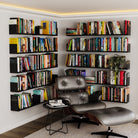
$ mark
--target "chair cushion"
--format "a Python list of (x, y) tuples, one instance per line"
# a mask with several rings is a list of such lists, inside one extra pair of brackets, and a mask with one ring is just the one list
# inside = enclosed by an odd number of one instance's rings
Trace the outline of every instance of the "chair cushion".
[(57, 86), (58, 90), (62, 91), (61, 90), (67, 91), (65, 90), (75, 90), (82, 89), (86, 88), (86, 85), (85, 78), (81, 76), (61, 76), (63, 77), (58, 77), (57, 80)]
[(62, 92), (58, 93), (58, 97), (63, 99), (65, 103), (69, 103), (67, 104), (72, 105), (84, 104), (88, 103), (88, 93), (86, 92), (78, 92), (74, 91), (76, 92)]
[(74, 111), (80, 114), (82, 114), (87, 111), (91, 110), (102, 109), (106, 108), (106, 107), (105, 103), (101, 102), (96, 102), (98, 103), (90, 103), (78, 105), (73, 105), (72, 108)]
[(88, 117), (90, 118), (88, 119), (95, 118), (102, 124), (108, 126), (112, 126), (119, 125), (131, 122), (135, 120), (136, 118), (135, 114), (132, 111), (125, 108), (119, 107), (112, 107), (110, 108), (104, 109), (94, 110), (88, 111), (86, 114), (87, 118)]

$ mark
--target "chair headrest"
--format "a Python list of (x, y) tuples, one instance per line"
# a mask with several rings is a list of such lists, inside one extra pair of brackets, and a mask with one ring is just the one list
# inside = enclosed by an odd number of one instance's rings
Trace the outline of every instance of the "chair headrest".
[(61, 76), (63, 77), (58, 77), (57, 80), (57, 88), (60, 90), (75, 90), (82, 89), (86, 88), (86, 85), (85, 78), (81, 76)]

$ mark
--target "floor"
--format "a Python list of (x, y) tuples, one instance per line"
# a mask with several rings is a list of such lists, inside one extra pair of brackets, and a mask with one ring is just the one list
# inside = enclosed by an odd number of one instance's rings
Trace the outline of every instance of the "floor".
[[(69, 130), (68, 134), (59, 133), (59, 132), (54, 134), (51, 136), (47, 133), (49, 132), (44, 129), (46, 128), (43, 128), (40, 130), (31, 134), (31, 135), (26, 136), (25, 138), (106, 138), (106, 136), (95, 135), (91, 135), (91, 132), (104, 131), (108, 130), (107, 129), (107, 127), (105, 126), (98, 125), (100, 126), (89, 124), (85, 124), (83, 123), (80, 128), (81, 129), (78, 129), (76, 124), (68, 124), (68, 132)], [(123, 135), (128, 136), (128, 138), (138, 138), (138, 124), (130, 123), (129, 124), (121, 125), (112, 127), (110, 128), (114, 130), (112, 131)], [(58, 127), (62, 124), (59, 123), (62, 121), (58, 121), (53, 124), (52, 123), (52, 128), (60, 128)], [(118, 137), (114, 137), (110, 136), (109, 138), (120, 138)]]
[(59, 110), (55, 112), (53, 112), (52, 117), (54, 114), (54, 118), (50, 119), (47, 123), (44, 121), (47, 119), (45, 118), (50, 116), (46, 116), (45, 116), (33, 121), (21, 126), (11, 130), (7, 132), (0, 135), (0, 138), (23, 138), (28, 135), (32, 134), (32, 133), (37, 131), (41, 129), (42, 128), (44, 128), (45, 124), (46, 123), (48, 125), (50, 123), (60, 120), (62, 118), (61, 113), (61, 111)]
[[(77, 129), (76, 124), (68, 124), (69, 132), (68, 134), (57, 133), (51, 136), (50, 137), (47, 131), (46, 131), (44, 127), (45, 125), (45, 120), (47, 116), (45, 116), (38, 119), (28, 123), (22, 126), (16, 128), (0, 135), (0, 138), (39, 138), (37, 137), (42, 138), (65, 138), (63, 137), (70, 138), (83, 138), (83, 137), (87, 138), (91, 137), (96, 138), (105, 138), (102, 136), (91, 136), (91, 132), (98, 131), (105, 131), (107, 128), (104, 126), (97, 126), (89, 124), (83, 124), (81, 125), (81, 129)], [(131, 123), (129, 124), (116, 127), (113, 127), (115, 131), (125, 135), (129, 136), (129, 138), (138, 138), (138, 120), (137, 120), (133, 123)], [(60, 120), (62, 118), (61, 113), (61, 111), (57, 111), (52, 114), (55, 114), (53, 119), (50, 119), (47, 123), (47, 125), (52, 122), (55, 122), (53, 126), (58, 128), (60, 124), (61, 121), (57, 121)]]

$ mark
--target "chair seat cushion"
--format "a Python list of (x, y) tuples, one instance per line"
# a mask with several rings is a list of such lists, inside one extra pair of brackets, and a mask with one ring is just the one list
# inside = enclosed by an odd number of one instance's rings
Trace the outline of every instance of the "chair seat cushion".
[(105, 103), (101, 102), (96, 102), (98, 103), (89, 103), (85, 104), (73, 105), (72, 108), (74, 111), (80, 114), (82, 114), (87, 111), (91, 110), (100, 109), (104, 109), (106, 107)]
[(130, 110), (126, 109), (127, 108), (117, 107), (113, 107), (109, 108), (96, 110), (92, 110), (87, 112), (86, 115), (89, 119), (94, 118), (96, 118), (102, 125), (111, 126), (119, 125), (131, 122), (133, 122), (136, 118), (135, 114)]

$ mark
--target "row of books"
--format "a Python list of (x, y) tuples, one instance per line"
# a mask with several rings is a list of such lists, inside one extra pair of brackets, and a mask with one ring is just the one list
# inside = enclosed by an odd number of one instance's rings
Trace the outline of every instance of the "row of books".
[[(51, 87), (46, 87), (33, 90), (33, 97), (39, 97), (37, 98), (41, 97), (40, 98), (38, 103), (42, 102), (47, 101), (49, 100), (57, 97), (57, 94), (54, 85), (53, 87), (49, 86)], [(35, 100), (34, 102), (36, 102)]]
[(67, 28), (66, 30), (66, 34), (69, 35), (107, 35), (105, 34), (109, 35), (122, 34), (126, 34), (126, 35), (130, 34), (131, 30), (131, 21), (125, 20), (123, 23), (122, 27), (121, 24), (119, 21), (98, 21), (86, 22), (88, 23), (81, 22), (77, 24), (77, 28)]
[(84, 38), (78, 38), (70, 39), (67, 44), (66, 50), (69, 51), (91, 51), (95, 52), (106, 51), (129, 51), (130, 47), (129, 49), (128, 42), (128, 38), (126, 37), (103, 37), (105, 38), (95, 37), (97, 38), (92, 38), (88, 39)]
[(17, 33), (21, 34), (19, 33), (24, 34), (34, 34), (35, 32), (35, 25), (34, 20), (29, 20), (17, 17), (12, 17), (14, 18), (10, 18), (9, 23), (9, 33), (12, 34), (19, 34)]
[(47, 85), (52, 83), (52, 71), (46, 70), (47, 71), (35, 72), (31, 72), (24, 75), (18, 75), (10, 77), (10, 88), (11, 92), (18, 92), (26, 90), (33, 88), (34, 88)]
[(68, 54), (66, 58), (66, 66), (81, 67), (91, 67), (95, 68), (93, 67), (98, 68), (108, 68), (109, 66), (109, 62), (108, 62), (110, 57), (108, 56), (110, 55), (106, 55), (92, 54)]
[(53, 51), (57, 51), (58, 49), (58, 42), (57, 38), (48, 38), (32, 37), (22, 37), (20, 38), (9, 38), (10, 53), (21, 53), (34, 52), (38, 52)]
[[(42, 34), (46, 34), (55, 35), (57, 34), (57, 22), (55, 21), (46, 21), (44, 20), (42, 21), (41, 22)], [(41, 30), (40, 33), (41, 35)]]
[(14, 111), (19, 111), (30, 107), (46, 101), (57, 97), (56, 91), (54, 86), (48, 86), (46, 87), (34, 90), (33, 91), (32, 96), (31, 93), (27, 93), (25, 92), (18, 94), (12, 94), (11, 97), (11, 110)]
[(45, 20), (41, 21), (40, 25), (41, 24), (42, 25), (36, 26), (35, 27), (35, 23), (34, 20), (29, 20), (17, 17), (12, 17), (14, 18), (10, 18), (9, 23), (9, 33), (12, 34), (41, 34), (52, 35), (56, 35), (57, 33), (57, 22), (55, 21), (47, 21)]
[(129, 72), (125, 71), (120, 71), (117, 73), (114, 71), (110, 71), (110, 84), (117, 85), (126, 85), (130, 82), (128, 82), (129, 80), (127, 79), (131, 76), (128, 75), (130, 75)]
[(31, 95), (30, 93), (24, 93), (20, 94), (17, 94), (11, 95), (11, 110), (16, 111), (18, 111), (22, 109), (31, 107), (32, 106), (32, 102)]
[(123, 85), (128, 86), (129, 84), (129, 80), (130, 76), (129, 72), (125, 71), (120, 71), (117, 73), (113, 71), (105, 71), (102, 70), (98, 71), (93, 71), (92, 75), (93, 73), (93, 76), (91, 77), (86, 77), (86, 82), (89, 83), (104, 84), (116, 85), (120, 85), (125, 86)]
[(85, 78), (86, 74), (86, 70), (74, 69), (66, 69), (65, 71), (65, 75), (68, 76), (84, 76)]
[(27, 71), (31, 71), (36, 70), (49, 68), (53, 67), (57, 67), (58, 65), (58, 61), (57, 63), (58, 57), (58, 55), (53, 53), (50, 54), (40, 55), (27, 56), (19, 57), (11, 57), (10, 60), (10, 72), (13, 73), (23, 72)]
[(106, 101), (119, 102), (125, 103), (129, 102), (129, 95), (130, 91), (128, 87), (119, 88), (113, 87), (104, 87), (103, 85), (102, 90), (102, 100)]

